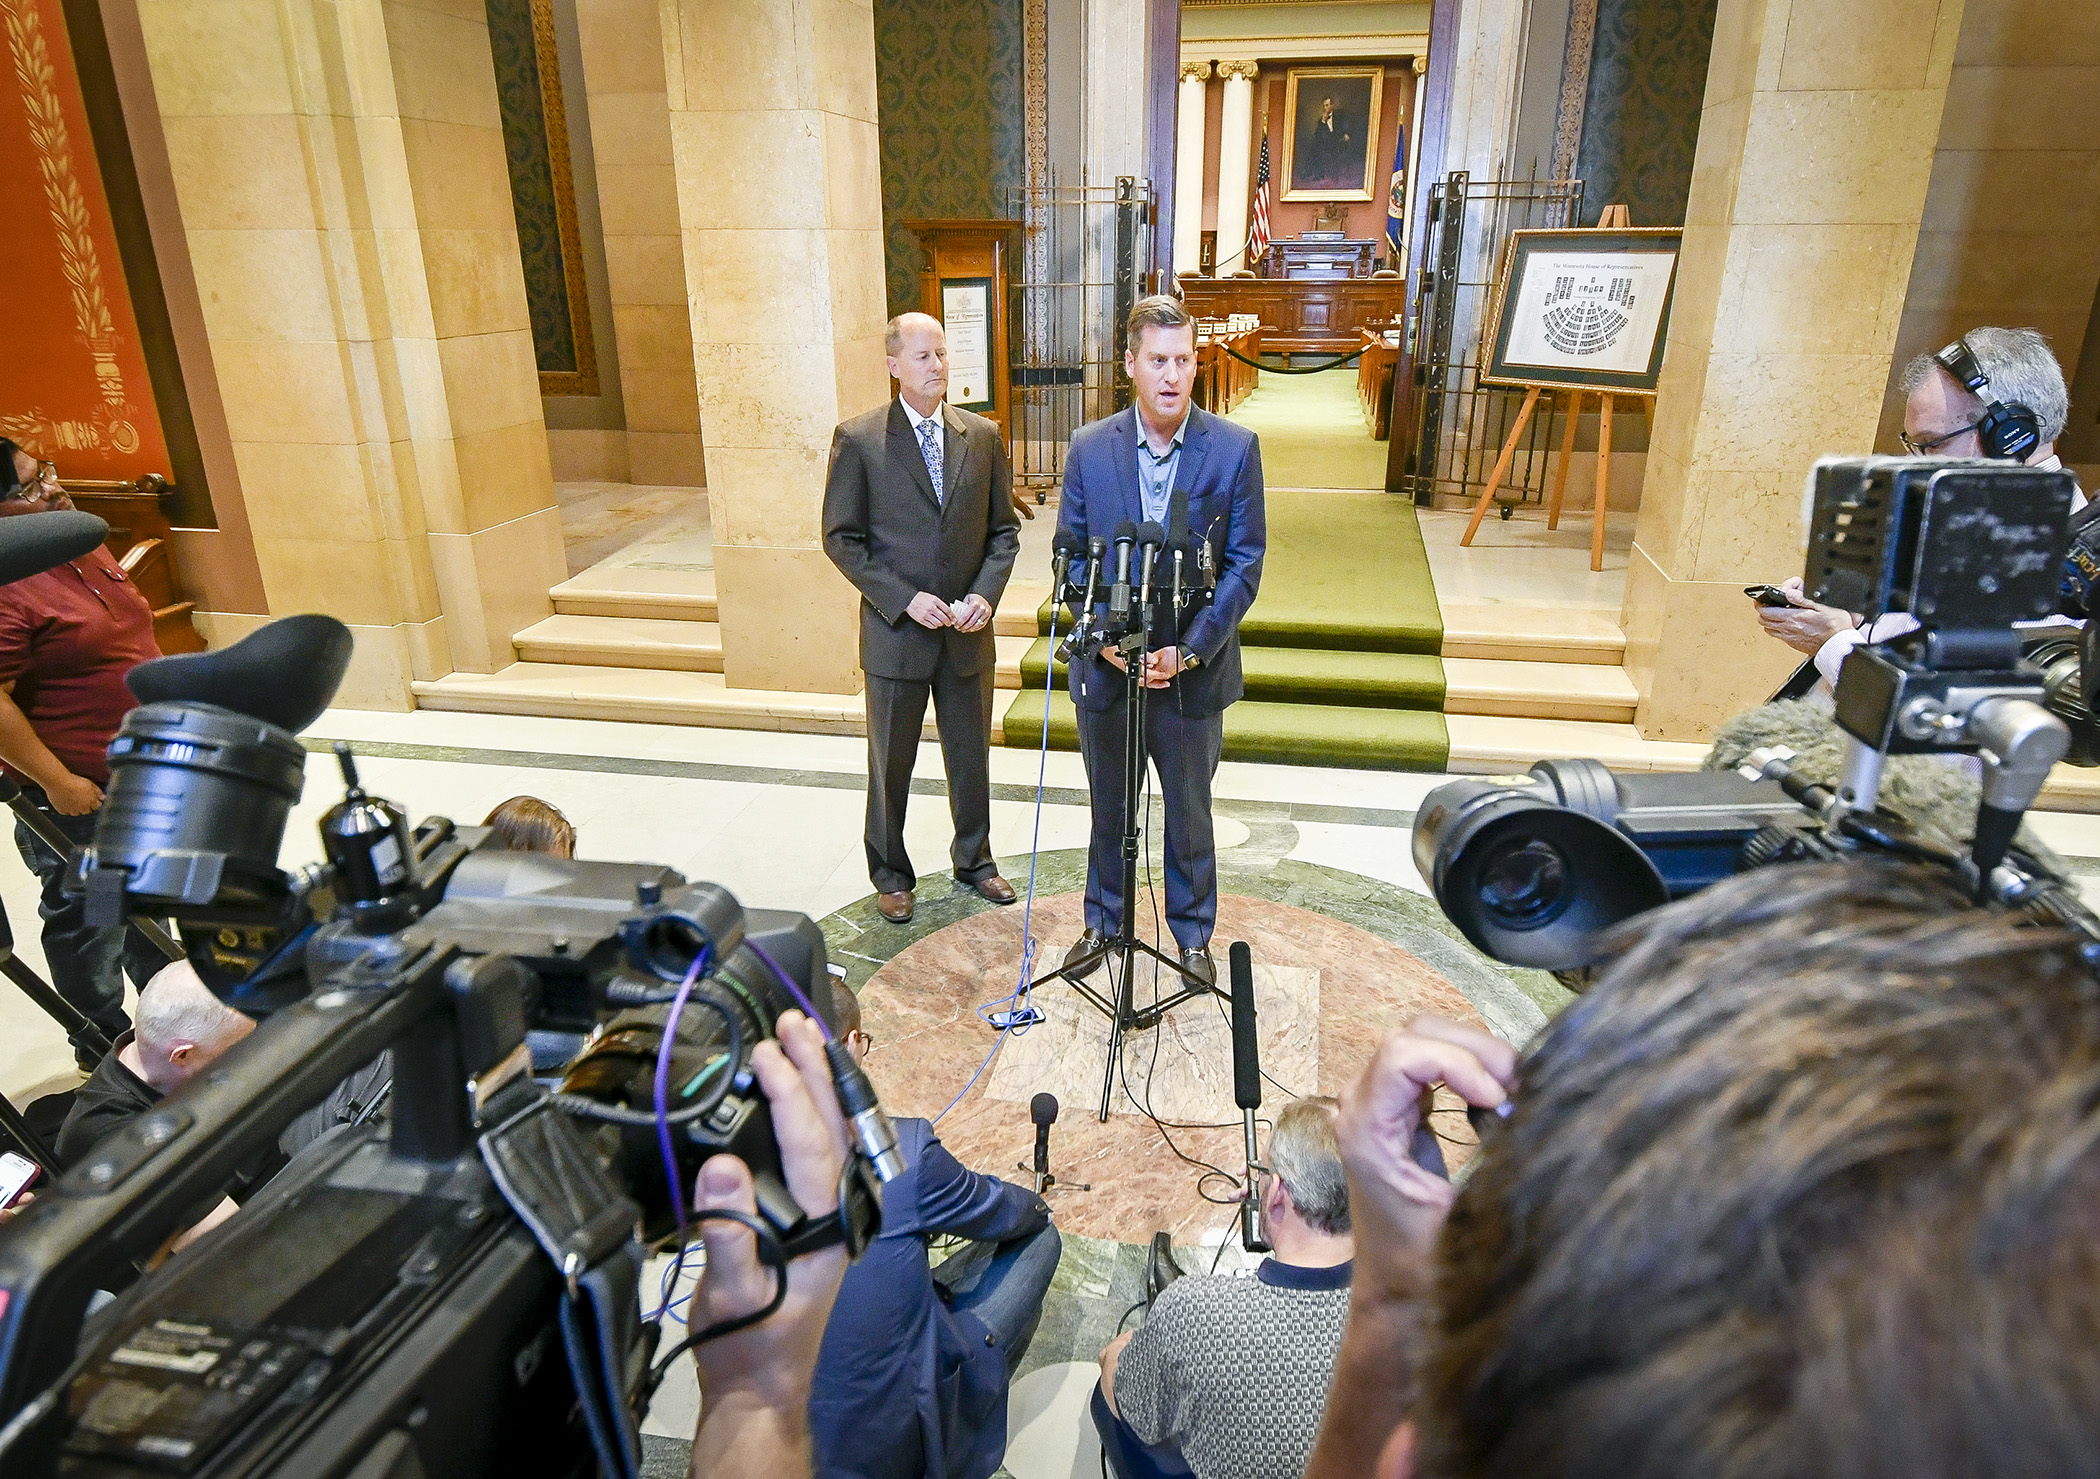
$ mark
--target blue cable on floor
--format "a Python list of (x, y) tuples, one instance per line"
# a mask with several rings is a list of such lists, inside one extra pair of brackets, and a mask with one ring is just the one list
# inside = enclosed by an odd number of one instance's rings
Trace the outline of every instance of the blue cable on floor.
[(1032, 971), (1039, 944), (1032, 935), (1032, 905), (1037, 882), (1041, 819), (1046, 782), (1048, 737), (1051, 695), (1054, 691), (1058, 608), (1053, 599), (1048, 640), (1049, 657), (1046, 664), (1045, 703), (1039, 747), (1039, 772), (1036, 790), (1029, 876), (1024, 902), (1023, 953), (1017, 988), (1004, 997), (978, 1005), (977, 1013), (986, 1024), (996, 1027), (999, 1034), (972, 1076), (955, 1097), (931, 1122), (935, 1127), (975, 1086), (1007, 1037), (1022, 1035), (1043, 1016), (1032, 1004)]

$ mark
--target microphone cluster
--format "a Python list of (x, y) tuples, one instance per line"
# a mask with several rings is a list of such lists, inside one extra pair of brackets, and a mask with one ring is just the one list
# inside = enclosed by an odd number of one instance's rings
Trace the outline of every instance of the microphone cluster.
[[(1053, 598), (1073, 612), (1073, 627), (1057, 648), (1056, 659), (1069, 662), (1076, 653), (1091, 657), (1105, 646), (1142, 629), (1158, 598), (1167, 597), (1177, 626), (1182, 611), (1197, 601), (1207, 600), (1216, 587), (1215, 562), (1208, 541), (1192, 533), (1172, 534), (1156, 520), (1138, 524), (1125, 519), (1110, 538), (1084, 538), (1075, 531), (1059, 531), (1053, 545)], [(1154, 583), (1163, 559), (1171, 564), (1171, 585)]]

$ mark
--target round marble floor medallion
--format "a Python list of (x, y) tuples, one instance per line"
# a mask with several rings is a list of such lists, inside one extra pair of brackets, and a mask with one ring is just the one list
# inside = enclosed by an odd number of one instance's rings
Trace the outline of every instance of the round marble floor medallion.
[[(1062, 1109), (1050, 1143), (1058, 1185), (1049, 1193), (1060, 1227), (1086, 1235), (1140, 1243), (1162, 1228), (1183, 1246), (1230, 1222), (1232, 1209), (1204, 1200), (1232, 1194), (1225, 1177), (1202, 1177), (1202, 1161), (1238, 1177), (1245, 1160), (1233, 1089), (1229, 1016), (1224, 998), (1206, 994), (1182, 1003), (1155, 1029), (1129, 1034), (1116, 1073), (1107, 1076), (1110, 1022), (1071, 986), (1053, 979), (1032, 994), (1044, 1020), (1002, 1039), (978, 1012), (1016, 989), (1022, 960), (1023, 910), (974, 909), (878, 961), (858, 956), (874, 972), (857, 983), (865, 1027), (876, 1040), (867, 1067), (890, 1113), (932, 1118), (962, 1095), (939, 1124), (940, 1139), (964, 1165), (1023, 1182), (1034, 1142), (1029, 1103), (1038, 1091), (1056, 1094)], [(1267, 1119), (1294, 1094), (1336, 1094), (1361, 1071), (1383, 1034), (1428, 1011), (1477, 1025), (1484, 1019), (1466, 993), (1420, 954), (1324, 912), (1230, 892), (1221, 897), (1213, 947), (1223, 985), (1228, 943), (1244, 939), (1252, 952)], [(1080, 893), (1066, 892), (1034, 900), (1031, 923), (1043, 976), (1082, 930)], [(1172, 973), (1146, 962), (1136, 969), (1132, 999), (1141, 1006), (1176, 989)], [(1437, 1128), (1463, 1155), (1464, 1115), (1446, 1110)], [(1106, 968), (1088, 983), (1113, 999)], [(1109, 1078), (1108, 1121), (1099, 1120), (1105, 1075)]]

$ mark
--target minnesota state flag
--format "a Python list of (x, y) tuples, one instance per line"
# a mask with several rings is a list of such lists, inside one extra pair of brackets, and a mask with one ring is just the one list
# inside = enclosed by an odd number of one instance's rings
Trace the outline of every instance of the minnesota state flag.
[(1390, 245), (1395, 270), (1401, 270), (1400, 263), (1404, 249), (1405, 175), (1406, 145), (1404, 121), (1399, 128), (1390, 180), (1388, 218), (1385, 234)]

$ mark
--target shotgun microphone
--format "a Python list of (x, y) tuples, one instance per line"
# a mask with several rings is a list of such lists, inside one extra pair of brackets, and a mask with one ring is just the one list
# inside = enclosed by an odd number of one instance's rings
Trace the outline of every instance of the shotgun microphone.
[(1034, 1165), (1035, 1191), (1039, 1196), (1054, 1179), (1050, 1171), (1049, 1158), (1050, 1127), (1058, 1119), (1059, 1105), (1057, 1098), (1049, 1092), (1038, 1092), (1031, 1101), (1031, 1116), (1035, 1126)]
[(1148, 521), (1138, 529), (1140, 565), (1140, 583), (1139, 606), (1149, 620), (1151, 601), (1151, 586), (1153, 570), (1158, 556), (1166, 542), (1166, 532), (1158, 522)]
[(1136, 527), (1132, 521), (1124, 520), (1116, 528), (1113, 538), (1115, 562), (1109, 600), (1109, 619), (1120, 628), (1129, 616), (1131, 608), (1130, 569), (1132, 549), (1137, 537)]
[(1250, 949), (1243, 940), (1232, 943), (1228, 955), (1231, 996), (1231, 1022), (1235, 1103), (1242, 1110), (1246, 1161), (1245, 1194), (1241, 1206), (1241, 1234), (1243, 1249), (1252, 1252), (1270, 1252), (1263, 1225), (1255, 1171), (1259, 1169), (1256, 1113), (1262, 1102)]

